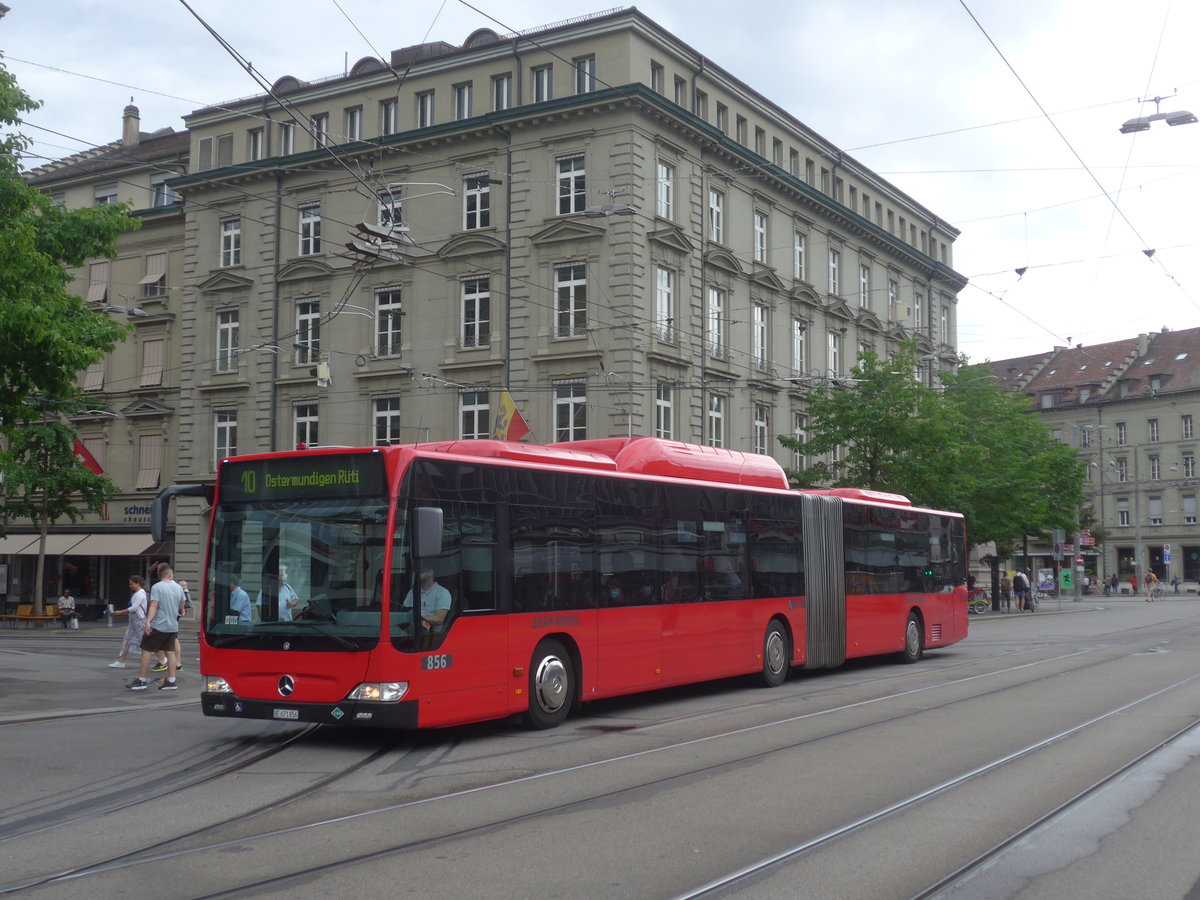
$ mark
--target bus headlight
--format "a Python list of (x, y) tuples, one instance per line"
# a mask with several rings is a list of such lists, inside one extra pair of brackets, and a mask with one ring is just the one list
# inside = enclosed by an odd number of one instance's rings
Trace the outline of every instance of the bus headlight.
[(401, 700), (408, 691), (408, 682), (388, 682), (386, 683), (362, 683), (350, 692), (347, 699), (356, 700), (364, 700), (380, 702), (395, 702)]
[(233, 693), (230, 686), (225, 679), (215, 676), (203, 676), (206, 691), (218, 693)]

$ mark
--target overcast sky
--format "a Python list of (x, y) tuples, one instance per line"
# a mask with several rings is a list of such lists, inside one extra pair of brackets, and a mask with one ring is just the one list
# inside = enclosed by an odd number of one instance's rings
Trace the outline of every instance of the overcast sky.
[[(637, 8), (962, 231), (954, 250), (954, 268), (971, 280), (959, 296), (959, 348), (975, 362), (1038, 353), (1065, 342), (1094, 344), (1161, 329), (1200, 326), (1200, 124), (1170, 128), (1160, 120), (1146, 133), (1122, 135), (1121, 122), (1156, 111), (1144, 98), (1179, 94), (1161, 102), (1161, 111), (1200, 110), (1200, 2), (1188, 0), (949, 0), (773, 0), (744, 6), (716, 0), (647, 0)], [(119, 138), (121, 113), (131, 96), (140, 109), (142, 130), (184, 126), (180, 117), (195, 108), (258, 93), (258, 88), (179, 0), (4, 0), (12, 9), (0, 23), (0, 50), (23, 88), (46, 106), (27, 117), (27, 134), (37, 141), (33, 153), (55, 158)], [(458, 45), (477, 27), (516, 32), (607, 9), (593, 0), (561, 0), (553, 4), (506, 0), (189, 0), (191, 7), (271, 81), (287, 73), (306, 80), (339, 73), (362, 57), (434, 39)]]

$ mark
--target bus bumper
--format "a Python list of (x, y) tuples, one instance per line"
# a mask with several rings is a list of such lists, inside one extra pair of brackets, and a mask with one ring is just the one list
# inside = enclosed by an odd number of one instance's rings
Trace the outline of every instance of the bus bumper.
[(387, 703), (348, 700), (335, 703), (294, 703), (245, 699), (229, 693), (201, 692), (202, 712), (207, 716), (312, 723), (328, 725), (357, 726), (402, 729), (416, 729), (418, 705), (416, 700)]

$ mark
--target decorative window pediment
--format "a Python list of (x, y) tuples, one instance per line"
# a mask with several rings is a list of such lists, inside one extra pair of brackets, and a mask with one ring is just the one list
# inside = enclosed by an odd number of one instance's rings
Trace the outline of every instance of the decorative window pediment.
[(884, 328), (883, 324), (879, 318), (872, 312), (868, 310), (859, 309), (858, 320), (859, 325), (877, 332), (882, 332)]
[(845, 301), (839, 298), (831, 297), (829, 305), (827, 307), (827, 313), (844, 319), (853, 321), (856, 318), (854, 313)]
[(823, 307), (820, 298), (813, 290), (807, 288), (801, 288), (790, 294), (793, 301), (817, 308)]
[(730, 253), (724, 250), (714, 249), (707, 251), (704, 255), (704, 262), (709, 265), (731, 272), (738, 274), (742, 274), (744, 270), (740, 262)]
[(436, 256), (441, 259), (446, 259), (481, 254), (502, 252), (506, 247), (505, 242), (489, 235), (483, 234), (464, 234), (452, 238), (443, 244), (438, 250)]
[(325, 277), (335, 274), (336, 270), (328, 264), (320, 260), (314, 259), (304, 259), (287, 264), (280, 269), (276, 279), (280, 283), (318, 277)]
[(679, 227), (665, 227), (650, 232), (646, 235), (649, 239), (671, 249), (687, 254), (694, 252), (694, 246)]
[(530, 242), (536, 245), (542, 245), (575, 240), (584, 240), (600, 238), (605, 234), (605, 229), (586, 223), (574, 221), (562, 221), (556, 222), (533, 235)]
[(174, 408), (166, 404), (149, 397), (144, 397), (136, 400), (120, 411), (121, 415), (130, 418), (168, 417), (174, 415)]
[(219, 272), (197, 285), (198, 290), (206, 293), (227, 292), (254, 287), (255, 283), (252, 279), (229, 272)]
[(783, 292), (787, 290), (786, 286), (773, 269), (757, 266), (751, 276), (752, 281), (758, 285), (776, 291)]

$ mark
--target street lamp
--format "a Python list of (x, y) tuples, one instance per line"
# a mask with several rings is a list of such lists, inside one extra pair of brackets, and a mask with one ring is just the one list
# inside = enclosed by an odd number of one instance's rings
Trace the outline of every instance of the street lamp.
[(1192, 112), (1185, 110), (1170, 112), (1159, 112), (1159, 105), (1163, 97), (1156, 96), (1150, 99), (1155, 103), (1156, 113), (1148, 116), (1137, 117), (1126, 121), (1119, 129), (1121, 133), (1126, 134), (1140, 132), (1149, 130), (1152, 122), (1159, 120), (1166, 121), (1169, 126), (1197, 123), (1198, 119)]

